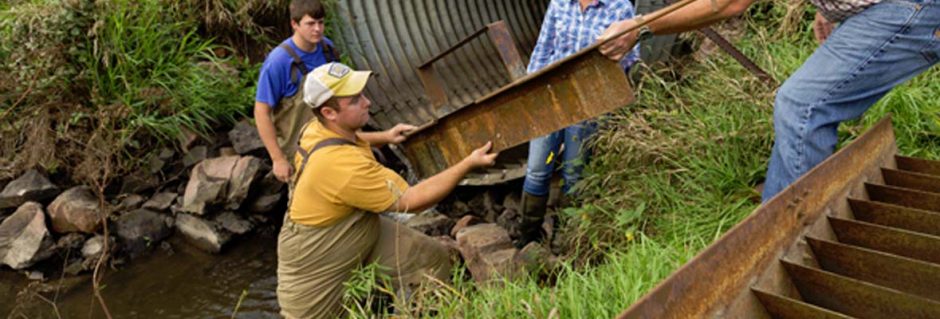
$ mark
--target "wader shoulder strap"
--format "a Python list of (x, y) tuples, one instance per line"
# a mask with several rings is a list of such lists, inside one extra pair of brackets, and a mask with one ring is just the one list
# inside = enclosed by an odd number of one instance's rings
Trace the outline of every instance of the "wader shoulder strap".
[[(297, 150), (303, 158), (300, 166), (295, 174), (292, 178), (290, 186), (290, 197), (288, 207), (291, 205), (294, 197), (294, 190), (311, 155), (318, 150), (325, 147), (347, 145), (354, 145), (356, 144), (344, 138), (328, 138), (318, 143), (309, 150), (301, 148), (298, 140)], [(310, 122), (301, 129), (301, 137), (307, 128)]]
[(325, 41), (320, 41), (320, 45), (325, 59), (327, 63), (334, 62), (339, 62), (339, 56), (336, 49), (331, 45), (326, 44)]
[(299, 88), (300, 83), (298, 83), (297, 72), (299, 71), (302, 76), (307, 74), (308, 70), (307, 70), (306, 66), (297, 53), (291, 46), (286, 43), (283, 43), (279, 46), (282, 48), (292, 57), (293, 61), (291, 64), (290, 75), (291, 73), (291, 82), (297, 84)]

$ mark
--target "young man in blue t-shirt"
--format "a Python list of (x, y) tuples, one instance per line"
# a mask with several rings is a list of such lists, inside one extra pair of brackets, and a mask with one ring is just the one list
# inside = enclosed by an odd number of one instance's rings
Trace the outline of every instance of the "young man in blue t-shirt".
[(261, 138), (273, 162), (273, 174), (283, 182), (289, 181), (292, 170), (290, 162), (301, 126), (313, 117), (310, 108), (304, 105), (300, 88), (307, 73), (321, 65), (339, 60), (338, 52), (334, 49), (332, 41), (324, 36), (325, 24), (325, 9), (319, 0), (293, 0), (290, 5), (291, 26), (294, 34), (269, 53), (261, 68), (256, 94), (254, 112), (257, 127)]

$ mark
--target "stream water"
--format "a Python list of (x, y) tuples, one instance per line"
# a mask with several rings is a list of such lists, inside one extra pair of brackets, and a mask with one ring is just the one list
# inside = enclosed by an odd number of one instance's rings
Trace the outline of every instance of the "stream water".
[[(155, 249), (152, 254), (135, 259), (116, 270), (109, 270), (102, 281), (102, 294), (113, 318), (231, 318), (234, 311), (237, 318), (279, 318), (275, 292), (276, 286), (276, 247), (277, 227), (267, 226), (252, 234), (229, 244), (221, 254), (214, 255), (203, 252), (184, 242), (178, 234), (167, 241), (172, 249)], [(0, 318), (105, 318), (94, 298), (90, 275), (83, 279), (73, 278), (82, 282), (71, 289), (62, 290), (57, 294), (48, 292), (43, 294), (49, 301), (25, 297), (31, 295), (23, 292), (30, 283), (23, 274), (6, 268), (0, 272)], [(54, 300), (55, 308), (48, 302)]]

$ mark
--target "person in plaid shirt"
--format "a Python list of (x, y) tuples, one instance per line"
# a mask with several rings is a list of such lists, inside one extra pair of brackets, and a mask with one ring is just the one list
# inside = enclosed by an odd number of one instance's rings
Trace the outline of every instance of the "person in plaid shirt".
[[(768, 200), (833, 153), (837, 142), (837, 127), (843, 121), (856, 119), (894, 87), (931, 68), (940, 60), (940, 0), (810, 0), (818, 9), (813, 27), (816, 39), (821, 44), (796, 72), (789, 77), (777, 92), (774, 111), (774, 125), (775, 139), (762, 196), (763, 202)], [(619, 60), (631, 51), (640, 33), (667, 34), (697, 29), (744, 12), (754, 0), (698, 0), (637, 30), (624, 34), (601, 45), (601, 52), (614, 60)], [(600, 38), (606, 39), (642, 23), (643, 19), (623, 19), (613, 24)]]
[[(523, 190), (522, 209), (523, 222), (521, 226), (522, 237), (518, 242), (522, 244), (541, 239), (543, 235), (541, 225), (544, 219), (549, 186), (555, 163), (560, 162), (562, 166), (563, 186), (563, 193), (567, 194), (571, 192), (571, 188), (579, 178), (584, 164), (588, 159), (588, 152), (583, 148), (584, 142), (596, 129), (596, 124), (592, 122), (583, 122), (533, 140), (530, 143), (527, 167)], [(545, 16), (537, 42), (530, 59), (527, 72), (532, 74), (548, 65), (595, 43), (596, 39), (614, 22), (634, 17), (634, 7), (629, 0), (551, 0)], [(639, 49), (634, 47), (619, 60), (625, 72), (639, 59)], [(562, 144), (565, 151), (559, 156)]]

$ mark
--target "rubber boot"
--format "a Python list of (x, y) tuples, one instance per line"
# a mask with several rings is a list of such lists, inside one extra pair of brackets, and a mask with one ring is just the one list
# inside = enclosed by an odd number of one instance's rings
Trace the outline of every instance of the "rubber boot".
[(521, 236), (520, 241), (523, 245), (533, 241), (541, 241), (545, 235), (542, 226), (546, 212), (547, 196), (536, 196), (523, 191), (521, 203), (522, 213), (522, 222), (520, 226), (520, 230)]

